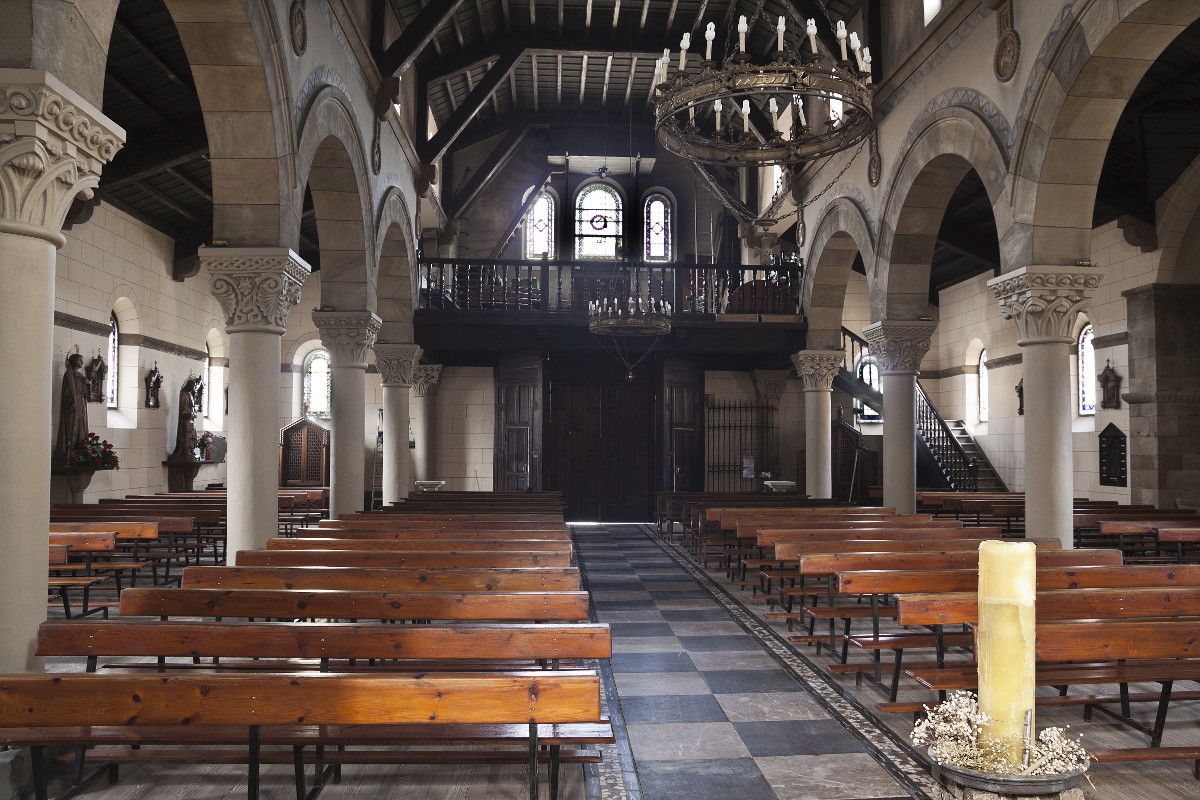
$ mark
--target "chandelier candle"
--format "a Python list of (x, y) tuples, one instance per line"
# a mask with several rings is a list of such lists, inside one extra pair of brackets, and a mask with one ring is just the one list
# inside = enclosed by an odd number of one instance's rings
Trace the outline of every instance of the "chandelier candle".
[(739, 38), (739, 52), (746, 52), (746, 34), (749, 30), (746, 15), (740, 15), (738, 26)]
[(816, 41), (817, 27), (814, 18), (809, 18), (806, 23), (806, 30), (813, 56), (819, 55)]
[(719, 133), (721, 129), (721, 123), (722, 101), (718, 98), (714, 103), (715, 120), (716, 130)]
[(775, 97), (770, 97), (768, 105), (772, 118), (772, 123), (774, 132), (779, 133), (778, 112), (778, 105)]
[(748, 135), (750, 132), (750, 122), (749, 118), (750, 112), (750, 105), (749, 100), (743, 100), (741, 109), (743, 116), (744, 124), (743, 129), (744, 133)]
[(777, 28), (777, 50), (780, 52), (784, 52), (785, 17), (781, 15), (778, 17)]
[(681, 49), (679, 61), (679, 72), (685, 72), (687, 50), (690, 46), (690, 33), (686, 32), (682, 35), (681, 45)]
[(852, 31), (849, 35), (850, 48), (854, 52), (859, 71), (864, 71), (864, 64), (861, 52), (861, 43), (858, 34)]
[(984, 728), (982, 736), (1002, 747), (1014, 763), (1022, 764), (1026, 715), (1034, 709), (1036, 549), (1032, 542), (986, 541), (979, 546), (978, 619), (976, 641), (979, 707), (991, 720)]
[(846, 38), (847, 40), (847, 31), (844, 21), (839, 20), (836, 29), (836, 36), (838, 40), (841, 52), (841, 60), (844, 62), (848, 60), (847, 47)]
[(716, 37), (716, 27), (714, 22), (708, 22), (705, 33), (706, 45), (706, 61), (712, 61), (712, 48), (713, 42)]

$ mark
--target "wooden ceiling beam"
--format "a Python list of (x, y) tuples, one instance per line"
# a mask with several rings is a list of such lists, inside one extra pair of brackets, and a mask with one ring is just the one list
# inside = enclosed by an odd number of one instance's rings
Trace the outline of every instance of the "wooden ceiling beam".
[[(599, 110), (568, 109), (548, 110), (537, 113), (526, 110), (510, 111), (488, 121), (486, 126), (474, 126), (455, 141), (452, 150), (457, 151), (493, 139), (502, 132), (528, 125), (531, 129), (544, 128), (577, 128), (598, 131), (607, 124), (615, 124), (612, 113)], [(645, 137), (651, 147), (653, 143), (653, 116), (639, 111), (632, 118), (635, 136)], [(629, 123), (629, 117), (621, 116), (619, 124), (623, 127)], [(611, 148), (608, 155), (613, 156)]]
[(509, 162), (532, 128), (529, 124), (513, 126), (504, 138), (488, 156), (454, 198), (448, 213), (449, 220), (455, 220), (462, 216)]
[[(564, 55), (599, 55), (613, 53), (627, 53), (649, 58), (656, 58), (662, 53), (662, 39), (617, 37), (606, 34), (589, 37), (577, 34), (569, 34), (560, 38), (519, 35), (505, 38), (504, 46), (519, 46), (528, 51), (535, 51), (542, 55), (560, 53)], [(422, 66), (420, 78), (428, 84), (435, 84), (469, 70), (474, 70), (488, 62), (499, 58), (501, 44), (497, 41), (489, 52), (480, 53), (478, 49), (465, 51), (432, 68)]]
[(104, 78), (106, 86), (110, 86), (116, 91), (144, 109), (166, 126), (174, 129), (177, 123), (165, 112), (160, 110), (152, 100), (126, 82), (109, 69), (106, 73)]
[(489, 42), (489, 35), (482, 4), (482, 0), (474, 0), (481, 36), (482, 43), (487, 46)]
[(704, 16), (707, 10), (708, 0), (702, 0), (698, 9), (695, 20), (690, 30), (693, 34), (699, 30), (704, 23)]
[(146, 60), (152, 64), (172, 82), (179, 86), (195, 91), (195, 85), (187, 76), (182, 75), (169, 66), (151, 45), (146, 42), (140, 35), (129, 27), (118, 15), (114, 22), (114, 30), (126, 38), (141, 54)]
[(459, 22), (457, 14), (452, 14), (450, 18), (460, 50), (465, 49), (465, 41), (462, 28)]
[(504, 24), (504, 29), (506, 34), (511, 33), (511, 22), (509, 4), (508, 0), (500, 0), (501, 7)]
[(672, 27), (676, 16), (678, 5), (678, 0), (672, 0), (668, 14), (667, 25), (668, 32)]
[(638, 57), (635, 55), (632, 59), (624, 97), (624, 106), (629, 108), (632, 88), (636, 75), (638, 61)]
[(166, 173), (169, 174), (181, 183), (185, 188), (204, 199), (210, 203), (214, 200), (211, 191), (202, 186), (180, 171), (176, 167), (166, 168)]
[(453, 143), (474, 118), (500, 84), (516, 66), (520, 56), (519, 52), (509, 52), (504, 55), (442, 125), (431, 139), (419, 148), (422, 163), (433, 164), (440, 161)]
[(530, 29), (536, 31), (536, 0), (529, 0), (529, 9)]
[(531, 54), (532, 78), (533, 104), (535, 113), (539, 111), (539, 84), (537, 54)]
[(413, 21), (401, 34), (377, 59), (377, 65), (381, 74), (385, 76), (400, 75), (420, 54), (431, 41), (435, 41), (435, 34), (444, 23), (454, 15), (463, 0), (441, 0), (425, 7)]
[(557, 84), (556, 93), (556, 105), (561, 107), (562, 103), (563, 74), (562, 63), (562, 55), (561, 53), (556, 56), (556, 80)]
[(579, 97), (579, 105), (582, 107), (584, 103), (586, 87), (589, 55), (585, 53), (583, 56), (580, 82)]
[(564, 9), (564, 0), (558, 0), (557, 17), (558, 35), (559, 33), (560, 39), (564, 34), (564, 18), (565, 14)]
[(100, 188), (108, 192), (164, 172), (169, 169), (207, 157), (210, 151), (202, 118), (181, 121), (179, 128), (180, 132), (177, 136), (157, 137), (145, 142), (137, 149), (123, 152), (110, 164), (106, 166), (102, 174)]
[(612, 67), (613, 55), (609, 54), (606, 59), (606, 63), (604, 77), (602, 93), (602, 99), (601, 106), (606, 105), (607, 101), (607, 97), (610, 81)]
[(593, 6), (593, 0), (587, 0), (585, 10), (585, 33), (590, 34), (591, 30), (591, 26)]
[(614, 7), (612, 25), (612, 30), (615, 32), (618, 26), (621, 7), (621, 0), (615, 0)]
[(643, 0), (642, 10), (639, 25), (639, 36), (644, 34), (646, 22), (648, 17), (648, 13), (650, 5), (650, 0)]
[(208, 224), (188, 208), (146, 182), (142, 181), (136, 184), (136, 188), (146, 194), (178, 215), (186, 219), (193, 224), (198, 225)]

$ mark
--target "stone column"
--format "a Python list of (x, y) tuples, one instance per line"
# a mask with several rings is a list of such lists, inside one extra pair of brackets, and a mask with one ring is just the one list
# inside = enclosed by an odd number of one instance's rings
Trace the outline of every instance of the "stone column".
[(212, 293), (225, 311), (230, 353), (228, 372), (229, 400), (227, 431), (228, 447), (226, 477), (228, 488), (227, 530), (229, 562), (237, 551), (264, 548), (266, 540), (278, 534), (279, 444), (278, 396), (281, 343), (289, 312), (300, 300), (301, 288), (311, 269), (295, 252), (283, 247), (200, 248), (199, 261), (209, 271)]
[(364, 380), (367, 350), (372, 346), (382, 321), (371, 311), (355, 311), (314, 311), (313, 320), (320, 332), (322, 344), (330, 351), (332, 390), (331, 426), (331, 471), (330, 516), (335, 519), (343, 515), (363, 511), (365, 495), (365, 393)]
[(48, 72), (23, 69), (0, 69), (0, 286), (0, 372), (8, 389), (0, 425), (0, 506), (5, 516), (0, 538), (6, 566), (0, 572), (0, 672), (41, 671), (41, 660), (33, 656), (37, 626), (46, 619), (45, 593), (48, 558), (46, 530), (50, 502), (53, 380), (61, 380), (67, 366), (56, 362), (52, 351), (56, 249), (66, 244), (61, 229), (74, 199), (91, 200), (101, 171), (122, 146), (125, 132)]
[(912, 514), (915, 509), (916, 470), (915, 394), (920, 362), (930, 346), (930, 338), (938, 323), (930, 321), (882, 321), (866, 326), (863, 331), (881, 373), (884, 406), (883, 459), (884, 507), (895, 507), (897, 514)]
[(383, 502), (385, 506), (406, 499), (413, 486), (412, 461), (409, 445), (410, 407), (410, 391), (413, 381), (413, 374), (423, 351), (415, 344), (378, 343), (374, 345), (376, 363), (382, 379), (383, 400)]
[(988, 281), (1006, 319), (1015, 321), (1022, 354), (1025, 412), (1024, 423), (1026, 537), (1058, 538), (1064, 548), (1073, 547), (1073, 448), (1071, 436), (1072, 405), (1076, 396), (1072, 386), (1070, 362), (1074, 340), (1073, 331), (1078, 315), (1086, 311), (1095, 288), (1100, 284), (1100, 274), (1086, 267), (1025, 267)]
[(415, 441), (417, 446), (415, 452), (416, 480), (437, 480), (436, 469), (437, 390), (443, 365), (418, 365), (414, 373), (414, 387), (417, 400), (415, 417), (416, 421)]
[(832, 383), (845, 358), (844, 351), (807, 350), (791, 355), (797, 373), (803, 382), (805, 395), (805, 492), (811, 498), (832, 498), (831, 395)]

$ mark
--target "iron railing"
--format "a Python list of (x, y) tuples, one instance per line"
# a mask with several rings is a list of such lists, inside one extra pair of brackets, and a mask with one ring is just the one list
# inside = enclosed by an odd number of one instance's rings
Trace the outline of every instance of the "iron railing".
[(915, 407), (916, 433), (921, 438), (939, 466), (951, 489), (956, 490), (964, 490), (969, 483), (969, 458), (918, 381), (915, 390)]
[(645, 304), (669, 304), (673, 313), (718, 315), (741, 314), (798, 314), (803, 265), (773, 266), (717, 266), (670, 263), (529, 260), (521, 261), (481, 259), (423, 259), (419, 264), (420, 295), (417, 308), (436, 310), (473, 310), (541, 312), (546, 313), (587, 311), (590, 301), (641, 299)]
[(705, 449), (707, 461), (706, 491), (751, 491), (763, 489), (763, 480), (777, 476), (777, 434), (774, 405), (762, 402), (711, 401), (706, 404), (705, 425), (706, 434)]

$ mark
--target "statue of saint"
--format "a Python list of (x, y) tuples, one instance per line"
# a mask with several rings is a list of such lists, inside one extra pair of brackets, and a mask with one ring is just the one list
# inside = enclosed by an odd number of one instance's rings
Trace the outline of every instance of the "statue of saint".
[(63, 377), (60, 404), (60, 412), (54, 453), (56, 461), (64, 462), (74, 445), (86, 437), (89, 432), (87, 410), (88, 379), (84, 374), (84, 360), (81, 354), (73, 353), (67, 357), (67, 369)]
[(172, 455), (173, 459), (190, 461), (195, 460), (195, 449), (197, 445), (197, 434), (195, 426), (195, 417), (201, 406), (201, 401), (203, 390), (203, 384), (199, 376), (192, 376), (182, 385), (179, 396), (179, 414), (177, 426), (177, 443)]

